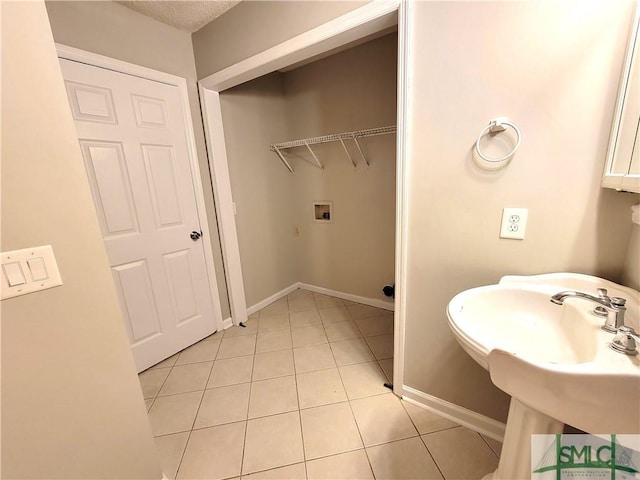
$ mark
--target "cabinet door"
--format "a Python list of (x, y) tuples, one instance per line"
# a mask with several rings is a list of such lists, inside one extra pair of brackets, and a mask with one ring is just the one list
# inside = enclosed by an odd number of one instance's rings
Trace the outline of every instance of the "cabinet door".
[(638, 33), (640, 6), (636, 14), (627, 54), (616, 110), (614, 117), (609, 149), (602, 185), (606, 187), (635, 192), (640, 192), (640, 168), (639, 153), (640, 147), (638, 133), (640, 122), (640, 41)]
[[(634, 141), (634, 145), (631, 157), (631, 161), (628, 173), (631, 178), (635, 177), (636, 178), (640, 177), (640, 116), (638, 116), (638, 120), (636, 124), (636, 128)], [(635, 101), (640, 103), (640, 97)], [(638, 105), (639, 110), (640, 109), (640, 105)], [(639, 190), (635, 190), (636, 192)], [(640, 79), (637, 80), (640, 81)]]

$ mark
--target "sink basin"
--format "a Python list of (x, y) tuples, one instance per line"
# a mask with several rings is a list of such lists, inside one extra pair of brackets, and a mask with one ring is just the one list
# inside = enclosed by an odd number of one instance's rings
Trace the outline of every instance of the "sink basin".
[(563, 309), (549, 301), (550, 296), (546, 291), (505, 284), (480, 287), (463, 292), (452, 299), (448, 308), (450, 325), (462, 347), (483, 367), (489, 371), (489, 353), (495, 349), (500, 349), (531, 360), (555, 364), (576, 364), (593, 360), (597, 351), (597, 338), (600, 332), (600, 325), (596, 322), (590, 322), (588, 316), (583, 314), (583, 309), (589, 306), (585, 301), (567, 302)]
[(614, 351), (608, 346), (614, 335), (601, 329), (604, 320), (593, 314), (595, 303), (579, 298), (567, 298), (561, 306), (550, 302), (550, 296), (565, 290), (575, 290), (596, 295), (597, 288), (607, 288), (609, 296), (620, 296), (627, 300), (625, 323), (638, 331), (639, 292), (600, 278), (579, 274), (557, 273), (531, 276), (504, 276), (499, 284), (470, 289), (455, 296), (448, 305), (447, 312), (450, 327), (460, 345), (476, 362), (489, 371), (493, 383), (512, 397), (501, 459), (494, 478), (519, 478), (530, 476), (529, 440), (532, 433), (561, 433), (565, 423), (590, 433), (640, 433), (640, 361), (638, 356), (629, 356)]

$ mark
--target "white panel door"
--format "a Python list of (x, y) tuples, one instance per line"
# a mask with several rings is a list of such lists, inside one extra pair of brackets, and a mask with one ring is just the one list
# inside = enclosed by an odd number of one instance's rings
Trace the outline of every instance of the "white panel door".
[(138, 371), (149, 367), (214, 332), (220, 319), (215, 318), (212, 295), (207, 273), (190, 167), (182, 107), (178, 87), (67, 60), (60, 59), (67, 92), (104, 241)]

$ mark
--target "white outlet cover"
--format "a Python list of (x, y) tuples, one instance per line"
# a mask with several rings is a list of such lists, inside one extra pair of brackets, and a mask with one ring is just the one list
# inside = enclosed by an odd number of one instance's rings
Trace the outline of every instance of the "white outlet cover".
[(499, 237), (507, 239), (519, 239), (521, 240), (525, 238), (525, 234), (528, 214), (528, 209), (524, 208), (503, 208), (500, 233)]

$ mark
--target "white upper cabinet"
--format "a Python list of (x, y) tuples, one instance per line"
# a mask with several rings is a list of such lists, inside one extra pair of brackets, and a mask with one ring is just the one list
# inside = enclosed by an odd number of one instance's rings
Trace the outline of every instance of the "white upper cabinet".
[(619, 190), (640, 193), (640, 139), (639, 135), (640, 123), (640, 37), (639, 33), (640, 13), (640, 3), (636, 10), (633, 26), (631, 32), (614, 116), (602, 186)]

